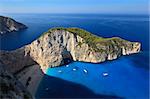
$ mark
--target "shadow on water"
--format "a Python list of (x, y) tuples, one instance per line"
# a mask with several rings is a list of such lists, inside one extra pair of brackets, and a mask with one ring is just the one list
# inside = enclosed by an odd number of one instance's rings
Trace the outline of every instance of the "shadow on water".
[(37, 98), (35, 99), (48, 98), (97, 98), (114, 99), (120, 99), (120, 98), (114, 95), (115, 96), (102, 95), (96, 94), (86, 87), (82, 86), (83, 85), (78, 84), (68, 81), (58, 78), (50, 76), (45, 74), (39, 86), (35, 96)]

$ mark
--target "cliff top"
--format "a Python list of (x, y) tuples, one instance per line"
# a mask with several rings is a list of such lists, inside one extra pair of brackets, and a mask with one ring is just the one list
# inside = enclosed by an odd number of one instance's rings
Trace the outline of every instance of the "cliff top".
[[(83, 38), (84, 39), (84, 43), (86, 43), (90, 46), (96, 51), (103, 51), (103, 49), (98, 47), (103, 46), (110, 46), (115, 44), (116, 46), (120, 46), (120, 47), (124, 45), (124, 43), (132, 43), (128, 41), (120, 38), (118, 37), (106, 38), (100, 37), (89, 32), (85, 30), (78, 28), (69, 28), (59, 27), (57, 28), (53, 28), (48, 30), (48, 32), (45, 32), (42, 36), (45, 34), (54, 32), (55, 31), (67, 31), (74, 34), (75, 35), (77, 35)], [(79, 41), (79, 45), (82, 45), (81, 41), (80, 43)]]

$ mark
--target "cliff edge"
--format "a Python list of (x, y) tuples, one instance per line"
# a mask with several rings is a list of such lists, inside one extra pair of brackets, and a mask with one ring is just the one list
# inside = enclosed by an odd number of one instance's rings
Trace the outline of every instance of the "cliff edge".
[(8, 17), (0, 16), (0, 34), (4, 34), (9, 33), (14, 31), (18, 31), (24, 29), (26, 29), (28, 27), (23, 24), (18, 22), (13, 19)]
[(14, 51), (6, 52), (8, 51), (0, 51), (1, 57), (0, 61), (1, 60), (6, 65), (15, 67), (15, 66), (19, 67), (16, 70), (12, 69), (11, 70), (13, 73), (17, 71), (25, 66), (32, 64), (38, 63), (44, 71), (49, 67), (54, 67), (63, 65), (69, 63), (73, 61), (80, 61), (85, 62), (98, 63), (103, 62), (107, 60), (111, 60), (116, 59), (122, 55), (127, 55), (135, 53), (137, 53), (140, 51), (141, 45), (139, 42), (132, 42), (122, 39), (118, 37), (108, 38), (104, 38), (96, 36), (89, 32), (82, 29), (76, 28), (53, 28), (48, 31), (42, 35), (36, 40), (32, 42), (32, 43)]
[(132, 42), (122, 39), (118, 37), (108, 38), (104, 38), (96, 36), (89, 32), (82, 29), (76, 28), (54, 28), (52, 29), (51, 29), (47, 32), (43, 34), (40, 38), (36, 40), (27, 46), (26, 47), (26, 52), (28, 52), (34, 61), (36, 61), (44, 70), (48, 68), (49, 67), (53, 67), (63, 65), (72, 61), (80, 61), (85, 62), (98, 63), (103, 62), (107, 60), (112, 60), (117, 58), (122, 55), (127, 55), (135, 53), (138, 53), (140, 50), (141, 44), (138, 42)]

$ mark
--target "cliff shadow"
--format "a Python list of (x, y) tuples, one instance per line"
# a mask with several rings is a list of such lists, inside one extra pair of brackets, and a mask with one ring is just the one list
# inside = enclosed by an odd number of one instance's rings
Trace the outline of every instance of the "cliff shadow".
[(47, 98), (99, 98), (103, 99), (101, 98), (110, 99), (120, 99), (120, 98), (114, 95), (115, 96), (102, 95), (96, 94), (92, 91), (86, 87), (82, 85), (68, 81), (58, 78), (50, 76), (45, 74), (41, 81), (39, 86), (35, 95), (36, 99)]

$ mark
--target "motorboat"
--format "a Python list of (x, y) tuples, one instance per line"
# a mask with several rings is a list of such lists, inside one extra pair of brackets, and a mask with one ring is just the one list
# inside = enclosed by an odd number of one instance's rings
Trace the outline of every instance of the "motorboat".
[(106, 71), (105, 73), (104, 71), (103, 76), (108, 76), (109, 75)]
[(83, 69), (84, 73), (88, 73), (88, 72), (85, 68), (84, 71)]

